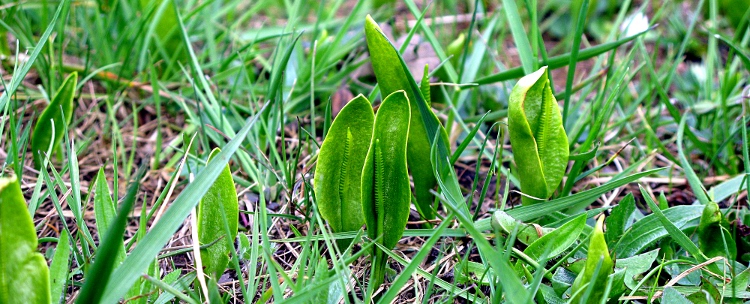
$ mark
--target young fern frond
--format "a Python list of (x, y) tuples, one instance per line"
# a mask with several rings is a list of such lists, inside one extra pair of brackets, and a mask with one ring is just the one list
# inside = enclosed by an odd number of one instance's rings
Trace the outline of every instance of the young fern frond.
[[(508, 115), (508, 126), (513, 157), (517, 166), (516, 174), (520, 183), (521, 192), (543, 200), (549, 198), (560, 183), (565, 173), (569, 154), (567, 136), (563, 127), (559, 107), (551, 92), (548, 75), (547, 68), (543, 67), (537, 71), (521, 78), (511, 92)], [(521, 202), (528, 204), (539, 202), (537, 200), (524, 196)]]

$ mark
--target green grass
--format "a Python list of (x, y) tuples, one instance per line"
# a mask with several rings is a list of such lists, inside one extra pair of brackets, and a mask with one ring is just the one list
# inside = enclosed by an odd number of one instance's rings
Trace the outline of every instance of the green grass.
[[(53, 267), (52, 302), (111, 303), (295, 302), (556, 303), (570, 299), (572, 283), (584, 265), (597, 216), (606, 215), (605, 239), (616, 268), (589, 271), (611, 271), (603, 292), (610, 302), (742, 303), (750, 299), (750, 238), (747, 234), (750, 169), (747, 110), (750, 69), (750, 34), (725, 16), (747, 8), (715, 0), (687, 1), (495, 1), (447, 0), (424, 5), (422, 1), (176, 1), (37, 1), (0, 4), (0, 86), (0, 177), (17, 175), (39, 239), (39, 250)], [(448, 132), (449, 147), (435, 142), (430, 158), (438, 167), (439, 187), (435, 188), (438, 220), (428, 224), (412, 214), (401, 242), (391, 251), (363, 231), (333, 233), (318, 212), (313, 182), (319, 148), (337, 111), (351, 98), (361, 93), (377, 103), (382, 99), (372, 71), (363, 28), (367, 13), (382, 25), (390, 24), (393, 42), (402, 37), (418, 47), (397, 46), (411, 72), (421, 71), (429, 61), (431, 107)], [(550, 67), (552, 91), (559, 101), (571, 154), (564, 181), (546, 203), (522, 206), (516, 165), (508, 139), (507, 114), (509, 94), (517, 79), (545, 65)], [(224, 277), (201, 286), (197, 277), (189, 215), (227, 163), (231, 168), (240, 204), (239, 233)], [(36, 120), (71, 72), (79, 73), (73, 116), (57, 151), (45, 151), (44, 165), (38, 171), (33, 164), (31, 142)], [(724, 253), (716, 259), (699, 239), (703, 207), (713, 200), (719, 204), (728, 238), (710, 243)], [(370, 285), (371, 251), (385, 249), (389, 264), (383, 289)], [(646, 32), (626, 38), (619, 29), (629, 16), (641, 12), (649, 18)], [(553, 235), (534, 245), (526, 238), (539, 230)], [(466, 39), (457, 54), (447, 48), (462, 33)], [(516, 225), (499, 225), (495, 211), (503, 211)], [(583, 299), (599, 292), (585, 286), (577, 289)], [(210, 151), (218, 146), (222, 152), (207, 162)]]

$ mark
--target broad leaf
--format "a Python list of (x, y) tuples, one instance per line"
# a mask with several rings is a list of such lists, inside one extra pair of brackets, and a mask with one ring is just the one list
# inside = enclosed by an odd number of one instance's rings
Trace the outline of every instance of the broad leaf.
[[(197, 219), (198, 237), (201, 246), (212, 244), (206, 248), (200, 250), (205, 273), (217, 280), (223, 273), (227, 266), (232, 248), (229, 243), (233, 244), (238, 230), (238, 224), (239, 208), (236, 189), (228, 163), (213, 184), (202, 198), (198, 206)], [(212, 159), (222, 150), (215, 148), (210, 154), (208, 160)], [(228, 224), (230, 234), (226, 235), (225, 224)]]
[(635, 279), (635, 276), (643, 273), (652, 269), (652, 265), (659, 253), (659, 248), (645, 253), (624, 259), (616, 259), (615, 264), (616, 268), (625, 269), (625, 273), (624, 282), (627, 287), (634, 290), (638, 284)]
[[(393, 248), (402, 236), (408, 218), (411, 194), (406, 161), (406, 135), (409, 129), (410, 110), (408, 100), (403, 91), (399, 91), (387, 96), (381, 105), (375, 118), (373, 136), (365, 162), (362, 178), (362, 203), (368, 235), (371, 239), (376, 240), (387, 248)], [(373, 257), (373, 278), (375, 282), (375, 286), (379, 286), (383, 279), (386, 257), (381, 250), (375, 249), (375, 253)]]
[[(97, 229), (100, 239), (104, 237), (109, 228), (116, 218), (116, 207), (111, 197), (111, 193), (109, 188), (103, 168), (100, 168), (98, 175), (97, 173), (94, 197), (94, 210)], [(118, 265), (125, 259), (125, 248), (123, 243), (118, 250), (116, 261)]]
[(438, 126), (440, 135), (438, 139), (443, 141), (448, 148), (448, 138), (446, 132), (433, 112), (429, 111), (424, 113), (419, 110), (420, 103), (429, 108), (425, 98), (419, 90), (413, 90), (411, 84), (414, 80), (412, 75), (400, 65), (400, 55), (383, 33), (375, 21), (368, 14), (365, 24), (365, 32), (373, 69), (381, 91), (381, 96), (386, 96), (403, 89), (410, 103), (411, 115), (408, 138), (407, 155), (408, 167), (414, 181), (415, 195), (417, 202), (416, 206), (424, 218), (431, 219), (436, 216), (432, 206), (435, 197), (429, 192), (438, 184), (434, 174), (433, 165), (430, 161), (429, 157), (431, 149), (431, 138), (423, 120), (431, 120), (433, 125)]
[(15, 176), (8, 178), (0, 178), (0, 303), (50, 303), (49, 274), (45, 258), (37, 251), (37, 237), (31, 217), (26, 209), (26, 204), (17, 179)]
[(361, 194), (362, 173), (366, 155), (369, 149), (373, 131), (374, 115), (370, 102), (360, 94), (345, 105), (336, 117), (331, 126), (320, 149), (314, 177), (315, 194), (318, 208), (323, 218), (327, 221), (334, 232), (356, 231), (360, 229), (365, 221), (362, 209)]
[[(508, 126), (513, 156), (517, 166), (517, 174), (519, 178), (521, 191), (528, 195), (544, 200), (551, 196), (560, 183), (567, 167), (569, 153), (567, 136), (563, 127), (561, 114), (557, 102), (552, 94), (546, 68), (545, 67), (520, 79), (513, 89), (510, 96), (508, 118)], [(525, 196), (521, 199), (524, 204), (530, 204), (539, 201)]]

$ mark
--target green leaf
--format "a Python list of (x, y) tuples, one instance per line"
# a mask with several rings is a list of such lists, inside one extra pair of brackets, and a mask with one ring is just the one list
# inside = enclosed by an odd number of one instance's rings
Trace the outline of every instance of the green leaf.
[[(173, 1), (167, 0), (158, 0), (154, 1), (148, 0), (140, 0), (140, 7), (142, 14), (150, 16), (148, 21), (150, 24), (149, 29), (156, 39), (156, 45), (150, 45), (149, 47), (155, 54), (164, 54), (166, 60), (173, 58), (181, 60), (187, 59), (187, 55), (183, 46), (180, 34), (176, 8)], [(160, 46), (164, 51), (160, 53)]]
[(617, 241), (624, 233), (629, 226), (631, 217), (635, 211), (636, 207), (634, 198), (632, 193), (628, 193), (612, 210), (609, 217), (606, 218), (606, 225), (605, 238), (610, 245), (614, 245)]
[(624, 259), (617, 259), (615, 262), (617, 268), (625, 268), (625, 273), (624, 282), (627, 287), (631, 289), (635, 289), (639, 283), (635, 281), (635, 276), (650, 270), (652, 269), (652, 265), (658, 256), (659, 248), (645, 253)]
[(700, 203), (704, 205), (708, 204), (710, 201), (700, 180), (692, 168), (691, 162), (686, 158), (683, 146), (683, 138), (686, 127), (687, 115), (683, 115), (678, 127), (677, 138), (678, 157), (680, 161), (680, 164), (685, 174), (687, 180), (693, 192)]
[(39, 39), (39, 41), (31, 51), (23, 64), (13, 71), (13, 75), (9, 83), (3, 85), (5, 90), (4, 94), (0, 96), (0, 109), (5, 109), (6, 105), (10, 102), (12, 96), (14, 96), (18, 87), (26, 78), (27, 73), (28, 73), (43, 49), (47, 50), (45, 47), (53, 30), (56, 26), (57, 19), (60, 16), (64, 6), (71, 1), (59, 1), (57, 8), (49, 24)]
[[(59, 89), (55, 94), (50, 103), (45, 109), (39, 117), (36, 123), (32, 134), (31, 145), (35, 167), (40, 169), (44, 160), (43, 152), (48, 150), (48, 146), (52, 145), (52, 152), (56, 151), (62, 140), (72, 117), (74, 105), (73, 101), (77, 84), (77, 72), (73, 72), (64, 80)], [(54, 127), (54, 139), (52, 132)]]
[[(217, 280), (223, 273), (229, 261), (229, 255), (233, 248), (227, 244), (234, 243), (238, 228), (239, 205), (235, 186), (228, 163), (198, 204), (197, 220), (198, 238), (201, 245), (214, 244), (200, 250), (205, 273)], [(216, 147), (209, 155), (209, 161), (222, 151)], [(225, 221), (229, 226), (229, 236), (225, 231)]]
[(323, 218), (327, 221), (334, 232), (355, 231), (361, 229), (364, 222), (364, 215), (362, 209), (361, 194), (362, 173), (366, 156), (369, 149), (373, 131), (374, 115), (371, 104), (363, 95), (359, 95), (347, 103), (341, 110), (332, 124), (319, 151), (314, 180), (315, 194), (318, 208)]
[(43, 256), (37, 252), (37, 238), (32, 219), (26, 209), (26, 204), (16, 176), (0, 178), (0, 303), (50, 303), (49, 274), (46, 262)]
[[(660, 210), (647, 191), (643, 187), (639, 185), (640, 190), (647, 204), (654, 214), (659, 220), (674, 242), (678, 244), (698, 261), (703, 262), (707, 260), (705, 256), (687, 235), (676, 225), (664, 215), (663, 211)], [(718, 271), (718, 268), (714, 264), (708, 267), (713, 271)]]
[(533, 259), (538, 260), (544, 256), (551, 259), (561, 254), (576, 241), (586, 225), (586, 214), (583, 213), (560, 227), (538, 239), (526, 248), (523, 252)]
[(51, 292), (50, 292), (52, 299), (51, 303), (59, 303), (61, 299), (63, 300), (67, 290), (65, 288), (68, 275), (69, 273), (70, 251), (69, 237), (66, 231), (63, 231), (58, 240), (53, 259), (50, 266), (50, 279), (49, 284)]
[[(600, 303), (603, 297), (609, 275), (613, 273), (614, 264), (609, 254), (604, 235), (603, 230), (604, 217), (600, 217), (590, 238), (587, 257), (583, 271), (577, 276), (572, 286), (572, 290), (573, 298), (571, 298), (570, 303), (579, 303), (582, 299), (584, 289), (589, 289), (593, 290), (586, 299), (586, 303)], [(586, 286), (593, 284), (593, 286)]]
[[(116, 207), (111, 197), (111, 193), (109, 188), (103, 168), (100, 168), (98, 175), (97, 173), (94, 197), (94, 211), (97, 229), (100, 239), (104, 237), (112, 224), (116, 217)], [(117, 257), (115, 261), (118, 266), (125, 258), (125, 248), (123, 243), (118, 250)]]
[(675, 289), (676, 288), (670, 287), (666, 287), (664, 290), (661, 303), (666, 303), (687, 304), (691, 304), (693, 303)]
[(519, 11), (515, 0), (503, 0), (503, 10), (507, 19), (510, 24), (511, 33), (521, 60), (524, 72), (529, 73), (534, 69), (537, 63), (534, 60), (534, 55), (531, 49), (531, 45), (529, 42), (528, 34), (525, 32)]
[[(622, 236), (614, 247), (615, 256), (624, 258), (632, 256), (640, 252), (660, 239), (669, 234), (655, 214), (651, 214), (635, 222), (632, 227)], [(696, 206), (676, 206), (663, 211), (663, 215), (671, 222), (680, 229), (686, 229), (697, 226), (698, 220), (702, 213), (703, 206), (698, 205)]]
[[(99, 247), (97, 248), (94, 262), (90, 269), (86, 272), (86, 279), (77, 299), (76, 303), (104, 303), (109, 302), (102, 299), (107, 290), (106, 287), (109, 281), (118, 277), (113, 277), (112, 273), (117, 267), (116, 261), (118, 257), (120, 249), (123, 243), (123, 237), (128, 221), (129, 215), (135, 203), (140, 185), (140, 180), (146, 174), (145, 166), (142, 166), (133, 177), (129, 184), (128, 189), (116, 217), (112, 222), (105, 235), (101, 238)], [(127, 293), (129, 286), (122, 291)], [(149, 266), (148, 262), (145, 266)]]
[[(407, 142), (405, 134), (408, 134), (410, 116), (409, 101), (403, 91), (397, 91), (385, 98), (381, 105), (375, 118), (372, 140), (366, 158), (362, 176), (362, 203), (368, 235), (371, 239), (376, 240), (388, 248), (393, 248), (402, 236), (408, 218), (411, 195), (406, 156)], [(373, 277), (375, 281), (374, 286), (379, 286), (383, 279), (385, 267), (385, 257), (382, 251), (376, 249), (373, 258)]]
[[(517, 165), (521, 191), (528, 195), (544, 200), (551, 196), (560, 183), (565, 172), (569, 156), (568, 141), (563, 125), (559, 107), (552, 93), (547, 73), (547, 66), (520, 79), (513, 89), (509, 100), (508, 126), (513, 156)], [(526, 205), (539, 201), (524, 196), (521, 201)]]
[(413, 91), (412, 82), (416, 83), (411, 74), (399, 64), (401, 60), (400, 55), (375, 22), (368, 14), (365, 24), (365, 31), (368, 49), (371, 57), (372, 66), (381, 91), (381, 96), (386, 96), (403, 89), (410, 103), (411, 113), (407, 150), (407, 161), (414, 183), (416, 202), (416, 206), (423, 217), (427, 219), (433, 219), (436, 215), (432, 207), (434, 197), (430, 192), (437, 184), (432, 164), (429, 157), (431, 148), (431, 138), (423, 120), (430, 120), (432, 125), (438, 126), (440, 135), (439, 139), (443, 141), (448, 148), (448, 137), (446, 132), (435, 115), (432, 111), (420, 112), (420, 103), (429, 109), (429, 105), (419, 89)]
[(259, 118), (269, 109), (265, 104), (260, 112), (247, 121), (239, 132), (222, 148), (222, 152), (209, 162), (203, 170), (195, 176), (195, 182), (189, 183), (167, 210), (162, 217), (139, 242), (135, 248), (126, 258), (121, 265), (110, 275), (117, 280), (110, 280), (105, 289), (105, 294), (102, 303), (109, 303), (118, 301), (138, 279), (149, 266), (162, 247), (172, 238), (176, 230), (183, 224), (184, 220), (191, 212), (197, 202), (195, 198), (203, 196), (221, 173), (230, 158), (239, 147)]
[(706, 256), (710, 258), (718, 256), (723, 256), (733, 260), (737, 254), (736, 244), (729, 230), (731, 229), (728, 220), (725, 218), (716, 202), (712, 201), (706, 205), (702, 213), (698, 227), (698, 240), (700, 249)]

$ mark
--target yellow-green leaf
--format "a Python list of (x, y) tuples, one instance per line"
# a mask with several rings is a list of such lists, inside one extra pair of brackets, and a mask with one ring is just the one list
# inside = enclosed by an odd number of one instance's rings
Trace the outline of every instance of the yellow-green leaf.
[(322, 217), (327, 221), (334, 232), (356, 231), (360, 229), (364, 223), (361, 198), (361, 186), (362, 172), (366, 156), (369, 149), (373, 131), (374, 115), (370, 102), (363, 96), (359, 95), (346, 104), (335, 118), (326, 136), (319, 153), (314, 179), (314, 183), (317, 205)]
[[(197, 219), (198, 237), (201, 246), (211, 244), (211, 246), (201, 250), (201, 257), (206, 274), (218, 280), (223, 273), (227, 266), (232, 248), (228, 243), (233, 243), (238, 230), (238, 222), (239, 208), (236, 190), (229, 165), (226, 165), (214, 183), (208, 190), (201, 200), (198, 206)], [(209, 161), (221, 151), (216, 147), (209, 156)], [(225, 221), (229, 229), (229, 236), (226, 232)]]
[[(562, 124), (562, 119), (558, 104), (551, 91), (546, 66), (520, 79), (512, 90), (509, 103), (508, 124), (511, 146), (517, 167), (516, 172), (520, 181), (520, 188), (523, 193), (544, 200), (550, 197), (559, 185), (565, 172), (569, 154), (567, 137)], [(524, 196), (522, 201), (525, 205), (539, 201)]]
[(26, 209), (26, 204), (17, 179), (15, 176), (8, 178), (0, 178), (0, 303), (50, 303), (49, 272), (45, 258), (37, 250), (37, 236), (31, 217)]
[[(73, 101), (77, 84), (77, 72), (73, 72), (64, 80), (59, 89), (55, 94), (50, 103), (45, 109), (39, 117), (34, 128), (31, 139), (31, 144), (34, 162), (37, 169), (42, 166), (44, 158), (42, 153), (46, 153), (51, 143), (52, 145), (52, 152), (56, 151), (63, 138), (72, 117), (74, 105)], [(54, 139), (52, 132), (54, 126)]]
[[(407, 142), (406, 133), (408, 135), (410, 114), (409, 102), (403, 91), (397, 91), (385, 98), (381, 105), (375, 118), (372, 139), (366, 159), (362, 176), (362, 203), (368, 235), (371, 239), (376, 240), (388, 248), (393, 248), (402, 236), (408, 218), (411, 195), (407, 165)], [(375, 287), (381, 284), (384, 275), (386, 255), (380, 250), (374, 248), (373, 265), (373, 276)]]
[[(583, 299), (587, 303), (600, 303), (607, 285), (608, 276), (613, 273), (614, 268), (614, 264), (610, 256), (604, 235), (603, 228), (604, 217), (602, 216), (598, 220), (590, 238), (587, 257), (583, 269), (576, 278), (572, 286), (572, 296), (570, 303), (582, 303)], [(586, 299), (581, 298), (585, 295), (587, 289), (592, 290)], [(591, 284), (595, 285), (592, 288)], [(595, 270), (599, 268), (598, 272)]]
[[(439, 128), (440, 135), (439, 139), (444, 141), (446, 147), (448, 147), (448, 138), (446, 132), (433, 112), (429, 111), (429, 117), (423, 117), (419, 109), (418, 102), (422, 102), (429, 106), (419, 90), (413, 90), (409, 83), (413, 80), (413, 76), (407, 73), (401, 65), (400, 55), (372, 18), (368, 14), (365, 24), (365, 31), (368, 49), (371, 57), (371, 63), (381, 91), (381, 96), (387, 96), (398, 90), (403, 90), (410, 102), (411, 116), (408, 139), (407, 154), (408, 167), (414, 181), (415, 195), (417, 202), (416, 206), (424, 218), (431, 219), (435, 217), (435, 213), (432, 207), (434, 197), (430, 192), (437, 184), (432, 164), (429, 157), (432, 146), (423, 119), (432, 120)], [(420, 94), (419, 98), (414, 94)]]

